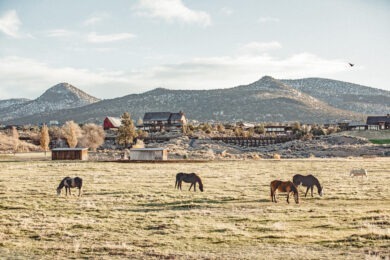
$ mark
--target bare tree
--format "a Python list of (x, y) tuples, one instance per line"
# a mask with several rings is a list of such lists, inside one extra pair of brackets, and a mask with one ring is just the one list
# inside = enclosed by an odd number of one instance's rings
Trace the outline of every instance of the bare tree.
[(102, 126), (98, 126), (98, 125), (91, 123), (87, 123), (89, 124), (85, 124), (82, 128), (83, 135), (81, 139), (80, 138), (80, 143), (83, 147), (87, 147), (93, 149), (91, 150), (96, 151), (98, 147), (102, 145), (104, 143), (105, 137), (105, 133)]
[(67, 121), (62, 127), (62, 131), (65, 138), (70, 148), (74, 148), (77, 146), (78, 140), (82, 135), (82, 133), (81, 129), (78, 124), (77, 124), (73, 121)]
[(118, 130), (117, 141), (120, 145), (124, 144), (126, 148), (127, 148), (129, 144), (133, 143), (133, 140), (136, 134), (135, 127), (134, 129), (134, 124), (128, 112), (125, 112), (121, 117), (121, 123), (122, 123)]
[(20, 143), (19, 139), (19, 135), (17, 130), (15, 126), (13, 126), (12, 129), (12, 138), (14, 154), (18, 151), (19, 147), (19, 143)]
[(41, 129), (40, 134), (40, 145), (41, 147), (44, 151), (46, 157), (46, 153), (48, 149), (49, 151), (49, 145), (50, 141), (49, 132), (48, 128), (46, 124), (44, 124)]

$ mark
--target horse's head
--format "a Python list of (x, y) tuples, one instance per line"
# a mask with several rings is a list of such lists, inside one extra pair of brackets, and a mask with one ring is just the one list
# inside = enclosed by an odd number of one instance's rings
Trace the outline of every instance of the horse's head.
[(323, 195), (323, 187), (320, 187), (318, 190), (319, 195), (322, 197)]
[(61, 188), (57, 188), (56, 191), (57, 191), (57, 195), (58, 197), (61, 193)]

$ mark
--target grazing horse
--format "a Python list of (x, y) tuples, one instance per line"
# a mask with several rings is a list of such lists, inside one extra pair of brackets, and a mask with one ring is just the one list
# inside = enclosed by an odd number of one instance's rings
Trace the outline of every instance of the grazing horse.
[(316, 186), (318, 191), (318, 193), (322, 198), (323, 192), (322, 194), (323, 189), (319, 182), (317, 178), (312, 175), (308, 175), (306, 176), (298, 174), (297, 174), (293, 176), (293, 183), (297, 186), (301, 185), (308, 188), (307, 189), (305, 194), (305, 198), (309, 190), (310, 188), (311, 190), (311, 195), (313, 198), (313, 187)]
[(79, 195), (80, 197), (82, 185), (82, 179), (78, 177), (73, 178), (69, 177), (65, 177), (60, 183), (57, 189), (57, 193), (58, 197), (61, 193), (61, 189), (64, 187), (65, 187), (66, 195), (67, 196), (69, 190), (69, 195), (71, 195), (71, 190), (69, 189), (73, 188), (77, 187), (79, 190)]
[(350, 172), (350, 176), (352, 177), (359, 176), (363, 176), (361, 177), (365, 176), (367, 179), (368, 175), (367, 177), (367, 170), (363, 168), (359, 169), (352, 169)]
[(197, 184), (198, 182), (200, 191), (203, 192), (203, 184), (200, 177), (197, 174), (193, 173), (183, 173), (179, 172), (181, 173), (177, 173), (176, 177), (175, 188), (180, 189), (181, 191), (183, 181), (187, 183), (191, 183), (189, 190), (191, 190), (192, 186), (194, 187), (194, 191), (196, 191), (196, 182)]
[(290, 181), (282, 182), (284, 181), (277, 180), (273, 180), (270, 185), (271, 191), (271, 201), (277, 203), (276, 196), (276, 191), (282, 192), (286, 192), (287, 194), (287, 203), (289, 203), (289, 196), (291, 192), (293, 193), (295, 201), (298, 205), (299, 201), (299, 197), (298, 190), (294, 184)]

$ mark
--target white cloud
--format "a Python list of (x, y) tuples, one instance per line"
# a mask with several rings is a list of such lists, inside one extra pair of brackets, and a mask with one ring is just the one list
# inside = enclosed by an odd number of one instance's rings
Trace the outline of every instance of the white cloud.
[[(124, 78), (122, 71), (107, 71), (103, 70), (97, 71), (93, 71), (86, 69), (80, 69), (69, 67), (56, 68), (48, 64), (31, 59), (18, 57), (7, 57), (3, 58), (0, 58), (0, 80), (2, 84), (0, 99), (15, 97), (21, 97), (34, 98), (41, 94), (49, 87), (61, 82), (68, 82), (76, 86), (80, 86), (84, 90), (88, 91), (93, 94), (97, 93), (94, 89), (103, 86), (107, 86), (107, 84), (122, 84), (129, 83), (128, 79)], [(99, 94), (103, 93), (105, 92), (101, 90)]]
[(254, 82), (264, 75), (269, 75), (279, 79), (313, 77), (333, 77), (350, 70), (346, 61), (340, 60), (329, 60), (310, 53), (300, 53), (282, 58), (275, 57), (267, 54), (255, 55), (244, 55), (240, 54), (233, 56), (201, 57), (179, 63), (169, 64), (162, 64), (150, 67), (128, 71), (93, 70), (68, 67), (54, 67), (49, 64), (30, 59), (15, 57), (0, 58), (0, 80), (1, 84), (0, 99), (15, 97), (22, 97), (33, 98), (43, 93), (47, 88), (60, 82), (68, 82), (99, 98), (111, 98), (118, 97), (133, 93), (140, 93), (156, 87), (164, 87), (172, 89), (202, 89), (225, 88)]
[(265, 75), (269, 75), (278, 78), (328, 77), (347, 70), (346, 62), (341, 60), (328, 60), (309, 53), (302, 53), (283, 58), (278, 58), (267, 55), (263, 55), (251, 56), (245, 55), (218, 57), (210, 57), (198, 58), (178, 64), (171, 64), (155, 67), (143, 72), (143, 78), (147, 79), (152, 82), (156, 82), (156, 86), (163, 86), (168, 88), (203, 89), (232, 87), (237, 85), (250, 83)]
[(94, 25), (106, 19), (111, 16), (107, 13), (97, 13), (92, 15), (82, 23), (84, 24), (82, 25), (87, 26)]
[(229, 16), (233, 14), (234, 12), (231, 8), (227, 7), (224, 7), (219, 11), (223, 14)]
[(0, 18), (0, 31), (7, 35), (11, 37), (16, 38), (20, 37), (19, 32), (19, 28), (21, 24), (21, 22), (15, 10), (12, 10), (7, 12), (2, 16)]
[(131, 39), (137, 36), (133, 35), (135, 34), (128, 33), (108, 34), (99, 35), (94, 32), (92, 32), (87, 35), (87, 41), (93, 43), (100, 43), (111, 42), (127, 40)]
[(74, 34), (73, 32), (65, 29), (52, 29), (54, 30), (49, 30), (45, 32), (47, 37), (52, 37), (57, 38), (68, 37)]
[(181, 0), (157, 0), (159, 1), (151, 0), (140, 0), (137, 9), (139, 10), (139, 14), (156, 18), (160, 18), (165, 20), (169, 22), (177, 21), (192, 24), (192, 23), (199, 24), (203, 26), (209, 26), (211, 23), (211, 19), (208, 13), (201, 11), (192, 10), (185, 6)]
[(275, 41), (270, 41), (272, 42), (251, 42), (242, 46), (240, 49), (240, 52), (244, 54), (253, 55), (260, 54), (265, 52), (282, 48), (282, 46), (279, 42)]
[(280, 21), (280, 19), (275, 17), (260, 17), (258, 20), (259, 23), (275, 23)]

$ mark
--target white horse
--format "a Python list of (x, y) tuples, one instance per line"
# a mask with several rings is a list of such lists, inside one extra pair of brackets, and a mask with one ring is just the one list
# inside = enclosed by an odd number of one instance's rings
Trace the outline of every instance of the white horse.
[(352, 169), (350, 172), (350, 176), (352, 177), (359, 176), (363, 176), (361, 177), (365, 176), (367, 179), (368, 175), (367, 177), (367, 170), (362, 168), (358, 169)]

